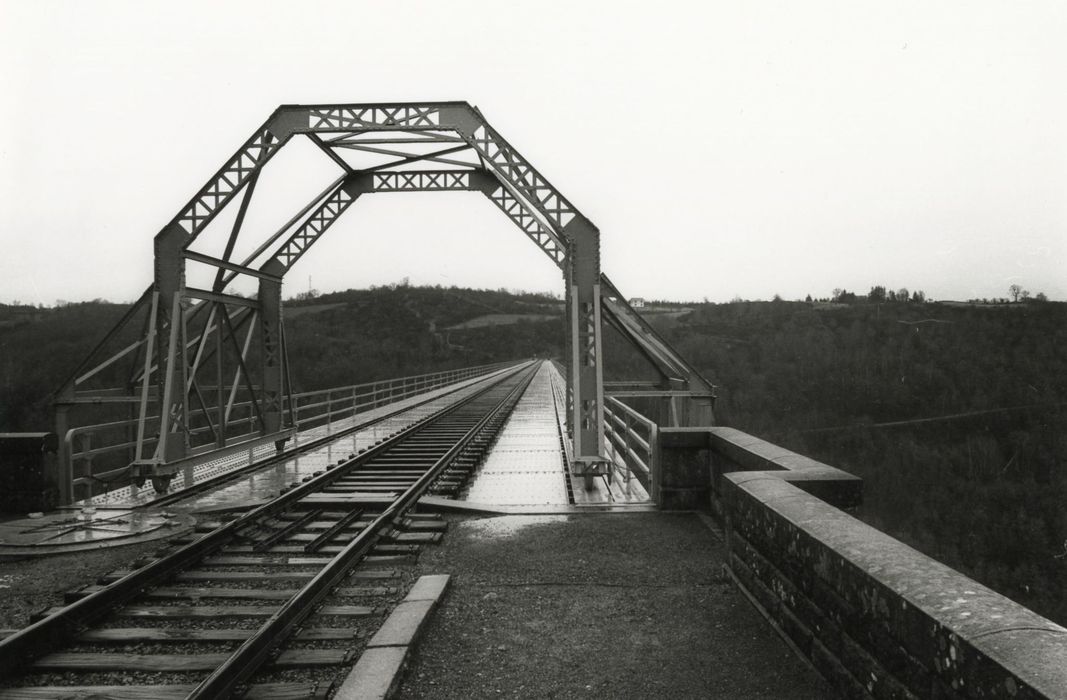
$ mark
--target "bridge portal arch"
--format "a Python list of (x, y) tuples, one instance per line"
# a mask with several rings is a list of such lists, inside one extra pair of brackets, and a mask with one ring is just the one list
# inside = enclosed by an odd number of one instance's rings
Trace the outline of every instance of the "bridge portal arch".
[[(370, 194), (433, 191), (478, 191), (505, 214), (563, 273), (569, 334), (566, 354), (572, 470), (580, 474), (601, 473), (605, 468), (604, 392), (602, 326), (605, 318), (658, 369), (665, 389), (700, 389), (709, 398), (712, 387), (635, 313), (601, 270), (599, 229), (486, 121), (478, 109), (465, 102), (293, 105), (279, 106), (154, 238), (154, 283), (62, 389), (57, 404), (57, 429), (62, 433), (67, 408), (92, 397), (82, 386), (122, 355), (134, 358), (128, 382), (111, 394), (123, 391), (139, 415), (129, 476), (166, 478), (193, 455), (245, 444), (251, 439), (283, 441), (293, 432), (292, 417), (284, 414), (284, 394), (290, 389), (282, 317), (281, 285), (287, 273), (360, 198)], [(242, 259), (233, 257), (260, 174), (275, 154), (296, 137), (304, 137), (341, 168), (342, 174)], [(195, 245), (207, 227), (228, 208), (237, 209), (223, 249), (204, 251)], [(145, 330), (136, 342), (94, 365), (101, 348), (139, 313)], [(238, 390), (246, 393), (251, 432), (235, 435), (228, 421)], [(187, 285), (186, 268), (191, 262), (214, 270), (214, 283), (204, 288)], [(230, 292), (230, 284), (242, 277), (258, 281), (258, 295), (250, 299)], [(351, 153), (372, 154), (379, 160), (372, 166), (352, 164)], [(695, 420), (710, 423), (710, 397), (707, 410)], [(204, 376), (213, 369), (214, 385)], [(214, 389), (215, 400), (204, 399)]]

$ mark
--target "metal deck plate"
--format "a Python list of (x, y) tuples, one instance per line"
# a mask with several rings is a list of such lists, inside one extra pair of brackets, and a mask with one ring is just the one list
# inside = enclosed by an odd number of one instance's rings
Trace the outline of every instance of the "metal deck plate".
[(175, 535), (195, 525), (194, 519), (187, 515), (169, 512), (133, 511), (126, 509), (99, 509), (90, 507), (81, 509), (64, 509), (34, 518), (20, 518), (0, 523), (0, 560), (64, 553), (151, 540)]
[(552, 389), (552, 383), (559, 375), (550, 363), (543, 363), (506, 423), (495, 445), (469, 487), (465, 500), (475, 503), (497, 505), (565, 505), (569, 503), (566, 481), (567, 477), (561, 447), (556, 411), (564, 408), (557, 406)]

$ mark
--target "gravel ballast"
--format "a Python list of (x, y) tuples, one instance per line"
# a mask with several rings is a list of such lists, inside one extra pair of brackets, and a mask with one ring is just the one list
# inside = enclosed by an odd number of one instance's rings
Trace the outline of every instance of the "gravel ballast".
[(400, 686), (398, 698), (494, 698), (501, 697), (572, 698), (728, 697), (733, 698), (833, 698), (829, 684), (795, 656), (723, 573), (725, 547), (694, 514), (641, 513), (561, 516), (509, 516), (481, 519), (456, 518), (443, 545), (425, 549), (418, 566), (420, 574), (452, 574), (451, 589), (429, 623)]
[(45, 608), (64, 604), (64, 593), (95, 582), (100, 577), (115, 570), (129, 567), (138, 558), (154, 553), (166, 545), (162, 541), (147, 542), (60, 555), (27, 558), (21, 560), (0, 562), (0, 629), (16, 629), (28, 625), (30, 616)]

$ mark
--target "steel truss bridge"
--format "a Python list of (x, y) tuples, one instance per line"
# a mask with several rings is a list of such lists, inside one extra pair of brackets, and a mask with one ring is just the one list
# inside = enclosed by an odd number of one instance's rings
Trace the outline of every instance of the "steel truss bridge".
[[(325, 641), (353, 630), (302, 625), (314, 615), (352, 617), (367, 615), (365, 606), (320, 607), (335, 588), (342, 599), (368, 595), (337, 587), (364, 555), (438, 540), (442, 527), (428, 513), (404, 514), (435, 488), (458, 488), (534, 378), (536, 362), (506, 363), (296, 394), (290, 381), (280, 289), (286, 274), (361, 196), (385, 192), (480, 191), (560, 268), (565, 285), (569, 338), (565, 360), (566, 396), (555, 367), (542, 391), (553, 407), (548, 452), (567, 454), (571, 474), (593, 481), (610, 463), (643, 472), (658, 509), (710, 509), (722, 521), (726, 555), (719, 566), (842, 697), (1066, 698), (1067, 630), (845, 513), (862, 503), (862, 481), (848, 473), (730, 427), (713, 426), (713, 387), (642, 319), (600, 269), (600, 231), (466, 102), (287, 106), (278, 107), (155, 237), (154, 282), (56, 394), (61, 501), (73, 502), (72, 458), (89, 462), (88, 480), (145, 483), (166, 491), (171, 477), (247, 451), (249, 469), (261, 469), (252, 454), (270, 452), (301, 431), (313, 448), (419, 404), (427, 407), (404, 428), (284, 489), (284, 493), (203, 534), (195, 533), (168, 554), (69, 594), (75, 599), (20, 630), (0, 631), (0, 677), (22, 672), (90, 671), (92, 683), (101, 669), (209, 671), (197, 686), (130, 686), (128, 674), (117, 686), (81, 686), (78, 697), (221, 697), (244, 690), (260, 666), (346, 666), (349, 652), (328, 647), (274, 652), (292, 635)], [(266, 164), (296, 136), (307, 140), (341, 169), (341, 174), (269, 236), (254, 239), (243, 225)], [(601, 334), (607, 322), (657, 370), (657, 380), (605, 384)], [(112, 654), (52, 651), (92, 642), (179, 643), (208, 641), (239, 643), (227, 653)], [(267, 618), (258, 628), (112, 627), (106, 619), (124, 605), (130, 616)], [(43, 461), (55, 435), (3, 435), (21, 451)], [(4, 697), (55, 697), (71, 688), (3, 686)], [(315, 692), (286, 683), (267, 688), (270, 697), (306, 697)], [(263, 600), (255, 606), (200, 606), (203, 598)], [(404, 601), (430, 610), (430, 597), (420, 581)], [(138, 598), (191, 600), (189, 605), (129, 605)], [(251, 278), (259, 287), (255, 297), (240, 296), (234, 287)], [(233, 216), (214, 248), (210, 244), (228, 207)], [(443, 406), (438, 393), (464, 392), (457, 403)], [(376, 158), (375, 165), (353, 165), (352, 152)], [(284, 591), (261, 581), (307, 581)], [(358, 662), (340, 689), (365, 677)], [(252, 582), (257, 588), (227, 588), (227, 581)], [(63, 515), (49, 527), (67, 528), (73, 520)], [(558, 409), (567, 403), (565, 439)], [(212, 282), (192, 287), (186, 273)]]
[[(606, 321), (655, 367), (659, 381), (623, 383), (608, 387), (607, 394), (631, 399), (652, 398), (666, 404), (672, 425), (712, 425), (713, 386), (641, 318), (600, 268), (600, 230), (484, 119), (479, 109), (465, 102), (286, 105), (275, 110), (154, 238), (154, 282), (63, 385), (56, 398), (57, 432), (61, 437), (85, 424), (111, 426), (123, 434), (110, 445), (123, 447), (130, 457), (108, 475), (166, 489), (172, 476), (190, 460), (273, 442), (280, 447), (296, 430), (282, 313), (281, 282), (300, 260), (363, 195), (433, 191), (481, 192), (562, 271), (567, 324), (568, 421), (574, 474), (597, 475), (606, 469), (602, 328)], [(264, 168), (285, 145), (302, 137), (340, 168), (341, 174), (269, 236), (250, 240), (243, 223)], [(211, 245), (201, 234), (227, 207), (237, 210), (227, 236)], [(210, 270), (214, 283), (200, 287), (187, 285), (187, 269)], [(234, 293), (232, 285), (243, 279), (255, 279), (259, 293), (252, 299)], [(350, 154), (374, 155), (376, 165), (354, 167)], [(70, 484), (70, 446), (61, 459), (68, 473), (59, 483)], [(239, 242), (253, 253), (238, 259), (234, 254)], [(88, 453), (108, 448), (91, 446)]]

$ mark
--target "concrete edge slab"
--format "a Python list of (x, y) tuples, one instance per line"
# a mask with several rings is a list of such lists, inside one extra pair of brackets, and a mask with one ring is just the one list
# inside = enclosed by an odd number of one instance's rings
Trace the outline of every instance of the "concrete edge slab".
[(442, 598), (447, 587), (450, 581), (450, 575), (443, 574), (441, 575), (427, 575), (421, 576), (411, 588), (404, 600), (407, 601), (425, 601), (427, 600), (438, 601)]
[(394, 693), (407, 659), (409, 647), (378, 647), (366, 649), (334, 695), (334, 700), (384, 700)]
[(403, 601), (396, 607), (376, 634), (334, 695), (334, 700), (382, 700), (392, 697), (396, 690), (408, 658), (428, 620), (447, 590), (450, 580), (450, 575), (421, 576)]
[(406, 647), (414, 644), (423, 626), (428, 619), (436, 604), (436, 600), (417, 600), (411, 601), (405, 600), (398, 604), (367, 644), (367, 648), (388, 647)]

